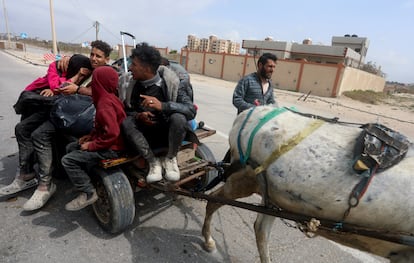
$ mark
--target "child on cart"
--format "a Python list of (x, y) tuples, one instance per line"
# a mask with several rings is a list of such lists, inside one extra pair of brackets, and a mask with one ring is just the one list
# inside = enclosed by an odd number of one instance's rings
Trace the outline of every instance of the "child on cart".
[(87, 168), (103, 159), (117, 158), (119, 154), (124, 148), (124, 144), (120, 132), (120, 125), (126, 116), (123, 105), (117, 96), (118, 76), (117, 72), (110, 66), (103, 66), (95, 69), (93, 72), (91, 85), (93, 102), (96, 109), (95, 124), (94, 128), (90, 134), (82, 137), (78, 141), (68, 145), (68, 153), (62, 159), (62, 165), (79, 194), (76, 198), (66, 204), (65, 209), (71, 211), (79, 210), (97, 201), (98, 197), (96, 190), (92, 184), (87, 172)]

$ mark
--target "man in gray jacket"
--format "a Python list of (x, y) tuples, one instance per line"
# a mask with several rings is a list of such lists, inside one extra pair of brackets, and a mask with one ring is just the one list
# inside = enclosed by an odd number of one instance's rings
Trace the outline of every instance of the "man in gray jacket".
[[(188, 125), (188, 120), (195, 119), (196, 111), (191, 99), (185, 91), (180, 87), (178, 78), (175, 73), (164, 66), (160, 66), (161, 58), (159, 51), (145, 43), (140, 43), (132, 50), (130, 70), (133, 78), (136, 82), (132, 90), (130, 100), (130, 108), (127, 108), (127, 115), (129, 115), (122, 124), (122, 129), (127, 146), (136, 153), (142, 155), (147, 161), (149, 165), (149, 171), (146, 179), (148, 183), (152, 183), (162, 180), (162, 168), (165, 168), (165, 178), (170, 181), (179, 181), (180, 175), (176, 157), (182, 142), (187, 135), (193, 135), (188, 139), (191, 141), (198, 141)], [(154, 148), (168, 148), (167, 154), (161, 159), (155, 156), (153, 152)]]
[(254, 106), (264, 105), (271, 104), (276, 104), (270, 79), (274, 71), (277, 59), (276, 55), (269, 53), (264, 53), (259, 59), (257, 63), (257, 72), (252, 73), (246, 76), (239, 81), (234, 91), (233, 96), (233, 105), (237, 108), (238, 114), (243, 111)]

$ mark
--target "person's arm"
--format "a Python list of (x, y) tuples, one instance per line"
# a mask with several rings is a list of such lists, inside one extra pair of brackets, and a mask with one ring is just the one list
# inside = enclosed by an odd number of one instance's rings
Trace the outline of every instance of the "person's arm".
[(182, 113), (186, 118), (188, 120), (194, 119), (196, 115), (196, 109), (193, 103), (193, 102), (185, 88), (180, 86), (178, 90), (177, 98), (176, 102), (171, 101), (165, 102), (162, 103), (161, 111), (167, 113), (165, 114), (170, 115), (173, 113)]
[(83, 95), (92, 96), (92, 91), (91, 87), (87, 86), (88, 87), (82, 86), (78, 86), (77, 84), (77, 88), (75, 93), (77, 93)]
[(53, 62), (49, 65), (47, 73), (47, 78), (49, 85), (49, 87), (52, 91), (60, 87), (61, 84), (67, 81), (65, 77), (66, 74), (59, 74), (59, 72), (56, 65), (57, 61)]
[(245, 101), (245, 97), (247, 90), (249, 87), (249, 82), (247, 78), (242, 78), (238, 83), (233, 93), (233, 101), (232, 99), (233, 104), (237, 109), (239, 113), (245, 110), (254, 106), (256, 105), (249, 103)]
[(90, 86), (87, 84), (90, 84), (91, 75), (85, 81), (83, 81), (81, 85), (78, 85), (74, 83), (71, 83), (64, 87), (58, 90), (61, 92), (61, 93), (66, 95), (73, 94), (78, 94), (90, 96), (92, 95), (92, 91)]

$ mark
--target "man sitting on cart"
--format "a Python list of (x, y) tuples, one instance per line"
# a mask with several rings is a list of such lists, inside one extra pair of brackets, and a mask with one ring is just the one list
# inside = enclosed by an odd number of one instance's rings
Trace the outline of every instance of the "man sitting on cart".
[[(182, 142), (188, 134), (189, 135), (186, 139), (190, 141), (197, 142), (198, 140), (188, 124), (188, 120), (195, 119), (196, 111), (191, 99), (184, 90), (180, 87), (178, 78), (174, 72), (163, 66), (160, 67), (161, 61), (161, 56), (158, 50), (144, 42), (136, 45), (136, 48), (132, 50), (130, 70), (133, 78), (136, 82), (132, 90), (130, 102), (131, 107), (126, 109), (128, 116), (122, 124), (122, 129), (127, 146), (136, 153), (144, 157), (147, 161), (149, 165), (149, 171), (146, 180), (149, 184), (155, 182), (162, 180), (162, 168), (166, 169), (164, 176), (168, 181), (177, 181), (181, 178), (176, 157)], [(158, 158), (152, 150), (157, 148), (168, 148), (167, 154), (162, 158)]]

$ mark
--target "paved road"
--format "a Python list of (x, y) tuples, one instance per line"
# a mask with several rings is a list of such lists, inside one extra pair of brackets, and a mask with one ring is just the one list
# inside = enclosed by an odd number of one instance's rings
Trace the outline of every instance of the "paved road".
[[(253, 225), (255, 213), (227, 206), (220, 209), (216, 214), (213, 221), (213, 234), (217, 242), (217, 252), (207, 253), (202, 249), (203, 240), (200, 233), (204, 214), (205, 202), (184, 197), (176, 197), (153, 191), (141, 191), (135, 194), (136, 202), (136, 216), (132, 226), (120, 235), (111, 235), (102, 230), (95, 220), (92, 210), (88, 208), (77, 212), (64, 211), (64, 204), (73, 198), (74, 194), (67, 179), (56, 179), (58, 190), (56, 194), (42, 210), (32, 213), (22, 212), (22, 206), (34, 190), (28, 190), (10, 199), (0, 199), (0, 262), (22, 262), (45, 263), (60, 262), (64, 263), (135, 262), (259, 262), (258, 255), (255, 244)], [(25, 85), (46, 72), (46, 67), (37, 67), (0, 52), (0, 185), (6, 185), (13, 179), (17, 161), (17, 146), (13, 137), (14, 127), (18, 120), (12, 109), (12, 105)], [(319, 237), (310, 239), (280, 220), (275, 220), (270, 247), (273, 262), (347, 263), (352, 262), (388, 262), (366, 254), (345, 248)], [(220, 159), (225, 152), (227, 143), (226, 136), (235, 114), (228, 100), (232, 90), (221, 89), (206, 82), (194, 81), (196, 100), (200, 107), (198, 118), (219, 131), (217, 135), (208, 138), (205, 142)], [(248, 202), (259, 202), (258, 197), (251, 197)]]

